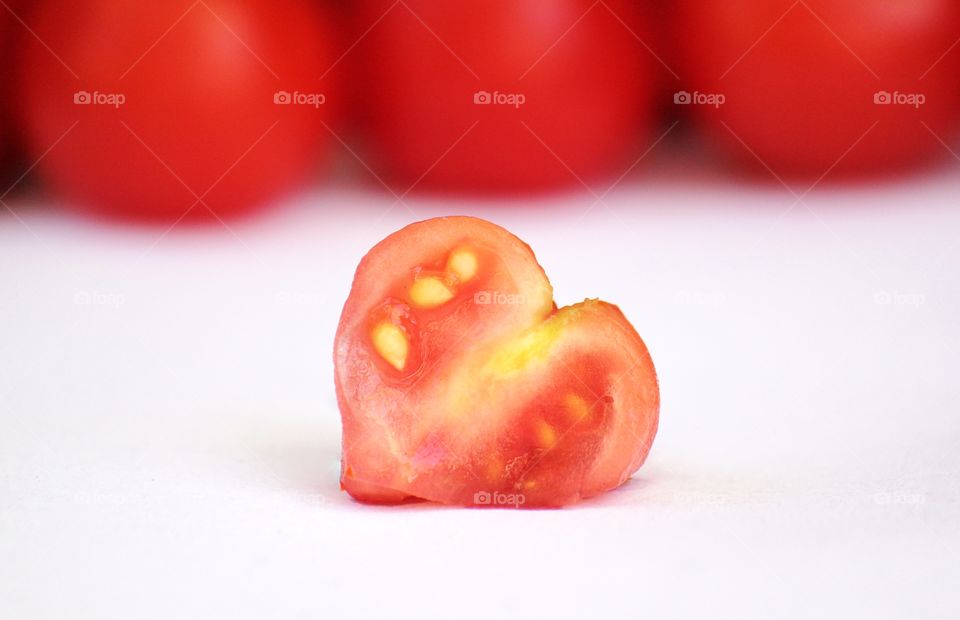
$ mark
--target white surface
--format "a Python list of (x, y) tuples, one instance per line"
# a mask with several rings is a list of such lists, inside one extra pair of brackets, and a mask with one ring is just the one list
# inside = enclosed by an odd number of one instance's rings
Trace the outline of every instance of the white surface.
[[(335, 189), (314, 194), (258, 220), (205, 230), (109, 228), (23, 202), (11, 202), (21, 221), (0, 208), (0, 618), (464, 617), (527, 614), (531, 617), (890, 617), (956, 618), (960, 613), (960, 380), (960, 173), (947, 169), (930, 178), (859, 191), (818, 188), (800, 206), (782, 186), (745, 187), (722, 181), (627, 182), (584, 216), (594, 199), (587, 193), (502, 205), (417, 198), (391, 208), (393, 198), (367, 189)], [(648, 463), (629, 485), (598, 500), (560, 511), (462, 510), (420, 505), (384, 509), (359, 505), (337, 490), (339, 421), (333, 392), (331, 350), (335, 326), (357, 261), (376, 240), (412, 220), (452, 213), (478, 214), (504, 225), (532, 244), (564, 304), (595, 296), (618, 303), (647, 341), (661, 376), (662, 426)]]

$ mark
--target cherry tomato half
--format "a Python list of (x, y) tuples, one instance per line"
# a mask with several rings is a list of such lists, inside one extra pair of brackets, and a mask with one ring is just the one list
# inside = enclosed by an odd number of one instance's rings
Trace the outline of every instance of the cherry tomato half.
[(361, 501), (394, 502), (414, 497), (450, 504), (496, 506), (511, 502), (518, 507), (565, 505), (619, 486), (645, 461), (658, 426), (659, 390), (651, 357), (636, 331), (615, 306), (593, 299), (557, 310), (549, 281), (527, 245), (500, 227), (471, 217), (448, 217), (412, 224), (376, 245), (361, 262), (342, 315), (335, 346), (336, 386), (343, 423), (342, 487)]

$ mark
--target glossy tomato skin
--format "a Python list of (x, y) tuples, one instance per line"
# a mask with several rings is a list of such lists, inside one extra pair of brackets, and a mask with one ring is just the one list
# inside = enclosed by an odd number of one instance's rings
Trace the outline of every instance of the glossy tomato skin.
[[(332, 63), (330, 43), (336, 35), (315, 1), (291, 0), (272, 2), (214, 0), (197, 4), (184, 0), (132, 4), (124, 0), (47, 1), (34, 13), (33, 30), (56, 53), (56, 57), (35, 39), (25, 48), (20, 67), (23, 119), (33, 157), (50, 150), (41, 163), (42, 176), (79, 208), (101, 215), (125, 218), (170, 221), (227, 217), (252, 210), (300, 183), (315, 169), (327, 147), (326, 123), (336, 103), (336, 86), (318, 79)], [(308, 96), (286, 104), (297, 92)]]
[[(791, 0), (736, 0), (720, 3), (703, 0), (683, 0), (676, 5), (674, 30), (682, 43), (682, 73), (688, 93), (721, 94), (727, 99), (723, 106), (689, 105), (704, 131), (728, 154), (759, 171), (772, 170), (775, 174), (816, 179), (828, 173), (832, 180), (904, 170), (948, 153), (939, 140), (949, 143), (954, 135), (960, 102), (960, 49), (950, 49), (960, 36), (960, 5), (950, 0), (926, 0), (919, 2), (836, 2), (818, 0), (796, 3)], [(892, 98), (919, 94), (925, 99), (923, 105), (881, 103)]]
[[(22, 2), (12, 2), (7, 2), (8, 8), (0, 6), (0, 58), (5, 59), (0, 65), (0, 109), (0, 181), (7, 178), (7, 168), (13, 149), (13, 143), (15, 139), (11, 105), (14, 98), (9, 94), (14, 92), (14, 87), (12, 71), (13, 65), (9, 60), (15, 54), (15, 44), (20, 35), (16, 15), (20, 15)], [(0, 192), (5, 191), (7, 187), (3, 187)]]
[(420, 189), (497, 193), (565, 187), (624, 172), (651, 132), (657, 65), (641, 41), (651, 40), (648, 23), (634, 3), (616, 0), (605, 5), (582, 0), (537, 0), (519, 3), (508, 0), (467, 0), (455, 3), (432, 0), (418, 0), (396, 5), (388, 0), (360, 0), (360, 30), (368, 32), (357, 48), (368, 76), (364, 118), (373, 167), (403, 189), (416, 182)]
[[(416, 223), (381, 241), (361, 262), (337, 332), (334, 357), (337, 394), (343, 422), (342, 486), (357, 500), (392, 504), (410, 497), (466, 506), (563, 506), (619, 486), (645, 461), (658, 425), (659, 397), (656, 373), (644, 343), (617, 307), (594, 300), (557, 310), (548, 280), (528, 247), (500, 227), (474, 218), (454, 217)], [(379, 327), (385, 322), (397, 326), (409, 344), (402, 366), (390, 365), (375, 344)], [(445, 278), (453, 294), (436, 308), (418, 306), (415, 284), (425, 278)], [(466, 279), (444, 276), (445, 266), (466, 248), (476, 259), (476, 274)]]

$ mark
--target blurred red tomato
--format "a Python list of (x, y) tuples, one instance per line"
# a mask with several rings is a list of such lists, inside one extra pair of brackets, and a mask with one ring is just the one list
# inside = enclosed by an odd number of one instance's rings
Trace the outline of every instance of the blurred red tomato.
[(950, 141), (960, 104), (960, 49), (950, 49), (960, 37), (960, 7), (955, 0), (926, 0), (886, 2), (835, 2), (827, 0), (732, 0), (725, 2), (682, 0), (677, 5), (676, 34), (682, 43), (687, 94), (678, 96), (700, 120), (706, 131), (730, 153), (780, 174), (819, 177), (836, 165), (831, 174), (844, 176), (883, 172), (912, 165), (947, 152), (939, 140)]
[(463, 0), (456, 2), (413, 0), (397, 4), (389, 0), (360, 0), (363, 28), (367, 33), (358, 48), (366, 60), (368, 109), (362, 114), (374, 157), (389, 176), (409, 184), (421, 179), (422, 187), (447, 190), (496, 191), (526, 190), (572, 184), (602, 175), (621, 173), (631, 162), (629, 158), (651, 131), (655, 60), (643, 45), (649, 39), (648, 26), (635, 3), (623, 0), (595, 3), (589, 0)]
[[(9, 60), (13, 53), (14, 41), (18, 33), (16, 28), (17, 24), (15, 15), (19, 8), (20, 3), (6, 0), (4, 5), (0, 3), (0, 58), (7, 59), (0, 63), (0, 179), (5, 178), (4, 172), (11, 153), (11, 143), (13, 139), (13, 131), (10, 106), (13, 99), (8, 94), (14, 92), (12, 70), (12, 64)], [(2, 187), (0, 194), (7, 188)]]
[(85, 209), (99, 214), (132, 218), (169, 220), (220, 217), (245, 212), (296, 186), (313, 168), (329, 137), (323, 126), (335, 101), (326, 102), (328, 84), (318, 79), (334, 61), (330, 53), (333, 31), (326, 16), (310, 0), (228, 0), (141, 2), (122, 0), (49, 0), (39, 7), (32, 24), (38, 38), (29, 40), (21, 65), (23, 115), (33, 156), (38, 157), (48, 149), (40, 170), (56, 189)]

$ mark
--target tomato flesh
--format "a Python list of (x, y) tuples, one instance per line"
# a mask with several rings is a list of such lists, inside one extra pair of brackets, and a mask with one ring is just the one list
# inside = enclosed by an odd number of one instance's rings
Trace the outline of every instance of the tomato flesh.
[[(529, 247), (501, 228), (476, 218), (450, 217), (413, 224), (376, 245), (360, 264), (339, 325), (335, 348), (336, 386), (343, 422), (342, 487), (362, 501), (392, 503), (412, 497), (455, 505), (563, 506), (619, 486), (645, 461), (658, 424), (659, 394), (655, 371), (644, 343), (616, 306), (593, 300), (559, 309), (553, 304), (551, 286)], [(450, 290), (430, 299), (443, 299), (436, 307), (415, 292), (418, 278), (438, 278), (464, 248), (478, 260), (467, 278), (449, 277)]]

